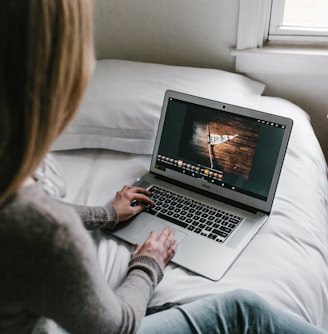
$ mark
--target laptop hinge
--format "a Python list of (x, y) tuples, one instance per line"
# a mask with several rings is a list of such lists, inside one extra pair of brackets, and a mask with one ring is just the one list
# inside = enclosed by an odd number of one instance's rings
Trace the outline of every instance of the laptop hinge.
[(213, 199), (224, 203), (230, 205), (234, 206), (246, 211), (256, 214), (259, 210), (249, 206), (227, 199), (216, 194), (211, 193), (206, 191), (178, 181), (170, 179), (164, 176), (153, 173), (151, 174), (154, 174), (156, 179), (161, 180), (180, 187), (184, 189), (189, 190), (201, 195), (212, 198)]

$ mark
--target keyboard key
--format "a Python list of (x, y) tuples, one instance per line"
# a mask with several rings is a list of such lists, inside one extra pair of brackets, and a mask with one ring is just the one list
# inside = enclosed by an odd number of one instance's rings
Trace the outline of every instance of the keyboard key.
[(231, 232), (231, 229), (224, 226), (220, 226), (219, 229), (224, 232), (229, 233)]
[(182, 222), (172, 217), (167, 216), (160, 213), (159, 212), (157, 216), (168, 221), (178, 225), (185, 228), (189, 225), (188, 224), (184, 222)]
[(226, 238), (228, 235), (228, 233), (226, 233), (220, 230), (216, 230), (216, 229), (211, 232), (213, 233), (224, 238)]

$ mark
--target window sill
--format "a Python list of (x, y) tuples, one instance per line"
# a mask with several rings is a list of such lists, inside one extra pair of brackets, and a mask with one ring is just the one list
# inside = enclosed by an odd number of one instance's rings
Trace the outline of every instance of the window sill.
[(231, 54), (236, 57), (236, 62), (235, 67), (237, 72), (244, 73), (278, 74), (305, 75), (309, 74), (314, 75), (328, 75), (328, 49), (326, 45), (313, 47), (309, 46), (304, 47), (277, 45), (267, 46), (259, 48), (244, 49), (240, 50), (236, 49), (231, 50)]

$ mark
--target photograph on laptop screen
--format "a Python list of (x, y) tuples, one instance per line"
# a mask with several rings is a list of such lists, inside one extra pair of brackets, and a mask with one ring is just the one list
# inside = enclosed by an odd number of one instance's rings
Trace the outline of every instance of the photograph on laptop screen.
[[(245, 179), (249, 178), (257, 141), (259, 126), (257, 123), (242, 120), (238, 115), (231, 115), (228, 119), (217, 112), (216, 116), (207, 112), (203, 112), (195, 108), (186, 114), (185, 122), (191, 125), (183, 128), (179, 155), (190, 161), (195, 161), (208, 168), (208, 172), (217, 172), (221, 175), (227, 173), (239, 176)], [(190, 119), (190, 124), (187, 120)]]

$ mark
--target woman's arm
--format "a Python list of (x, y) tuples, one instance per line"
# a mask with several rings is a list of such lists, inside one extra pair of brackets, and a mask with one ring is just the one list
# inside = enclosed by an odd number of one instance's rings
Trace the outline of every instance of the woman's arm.
[[(98, 229), (111, 230), (115, 228), (119, 222), (126, 221), (142, 211), (147, 205), (154, 206), (155, 204), (149, 197), (150, 193), (144, 188), (130, 186), (126, 186), (117, 192), (114, 200), (103, 206), (90, 206), (72, 205), (78, 213), (87, 229)], [(137, 201), (140, 205), (134, 205)]]
[(78, 213), (83, 223), (88, 230), (99, 229), (112, 230), (117, 226), (118, 222), (118, 217), (116, 209), (112, 205), (111, 203), (108, 203), (104, 206), (84, 206), (80, 205), (70, 204)]
[(133, 258), (130, 264), (127, 277), (115, 293), (109, 288), (99, 267), (93, 242), (90, 236), (85, 230), (74, 212), (66, 207), (60, 208), (55, 209), (60, 210), (62, 222), (59, 227), (53, 222), (49, 221), (45, 222), (49, 227), (36, 246), (41, 251), (31, 288), (32, 294), (30, 301), (33, 312), (53, 319), (70, 332), (83, 334), (88, 333), (133, 333), (139, 325), (144, 315), (150, 296), (162, 276), (162, 269), (173, 255), (174, 251), (169, 250), (173, 243), (173, 234), (166, 231), (159, 235), (153, 235), (144, 246), (138, 246), (133, 254)]

